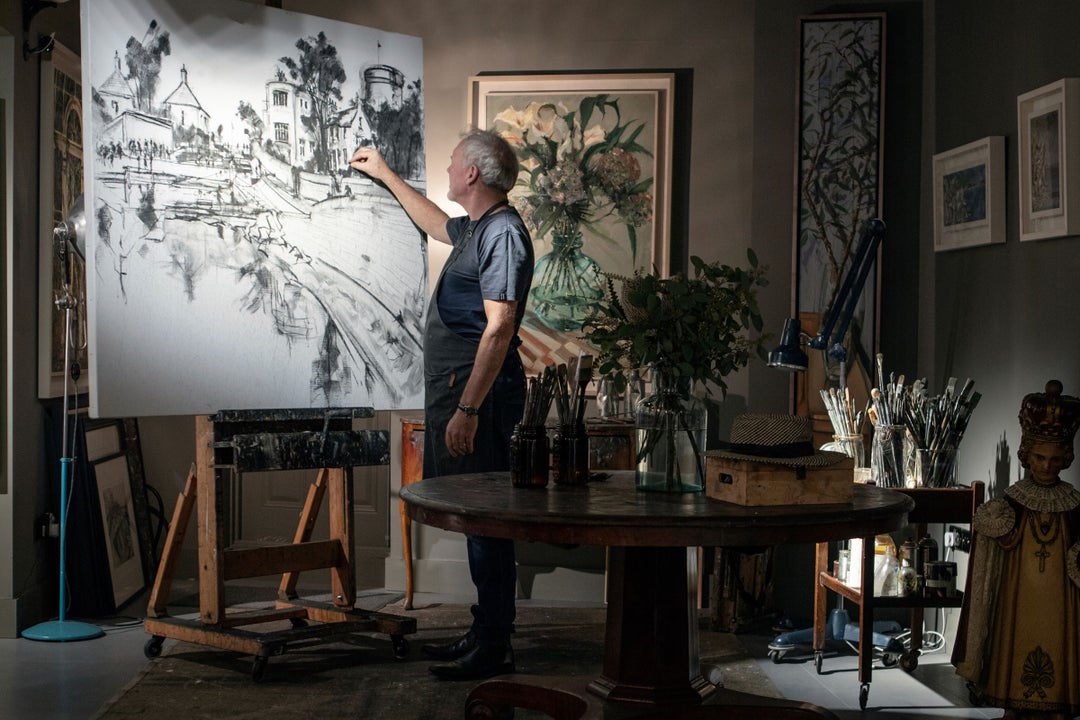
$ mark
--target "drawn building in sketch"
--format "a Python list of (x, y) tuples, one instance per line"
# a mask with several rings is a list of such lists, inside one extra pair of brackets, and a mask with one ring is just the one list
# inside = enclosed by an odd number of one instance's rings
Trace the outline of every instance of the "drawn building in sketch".
[(195, 131), (191, 133), (201, 142), (205, 143), (210, 133), (210, 117), (206, 110), (202, 107), (188, 83), (188, 75), (186, 66), (181, 66), (181, 82), (163, 101), (164, 114), (172, 122), (174, 129), (181, 130), (187, 129)]

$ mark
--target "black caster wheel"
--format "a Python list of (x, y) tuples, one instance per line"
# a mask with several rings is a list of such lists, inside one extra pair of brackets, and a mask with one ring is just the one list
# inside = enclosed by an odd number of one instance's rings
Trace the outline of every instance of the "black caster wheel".
[(262, 682), (265, 676), (265, 672), (268, 664), (268, 656), (255, 656), (252, 664), (251, 673), (252, 680), (257, 683)]
[(768, 655), (769, 659), (775, 664), (779, 664), (782, 658), (782, 653), (776, 650), (769, 650)]
[(155, 635), (144, 644), (144, 654), (146, 657), (151, 659), (159, 657), (161, 654), (164, 637)]
[(885, 653), (882, 657), (882, 663), (883, 667), (888, 668), (896, 666), (902, 660), (899, 656), (893, 653)]
[(815, 652), (814, 661), (815, 669), (817, 674), (820, 675), (822, 674), (823, 659), (823, 653), (819, 651)]
[(404, 635), (397, 634), (393, 634), (390, 636), (392, 643), (394, 658), (399, 659), (403, 659), (407, 657), (409, 652), (409, 643)]
[(902, 669), (909, 673), (913, 672), (918, 666), (918, 661), (919, 653), (915, 651), (910, 651), (900, 656), (899, 663)]
[(869, 683), (863, 683), (860, 688), (859, 699), (860, 710), (865, 710), (866, 708), (870, 686), (869, 687)]

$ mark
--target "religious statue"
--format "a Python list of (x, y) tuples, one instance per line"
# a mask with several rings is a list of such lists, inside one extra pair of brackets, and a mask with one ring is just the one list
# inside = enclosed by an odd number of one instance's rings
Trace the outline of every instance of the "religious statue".
[(1073, 440), (1080, 423), (1080, 398), (1062, 395), (1063, 385), (1054, 379), (1046, 384), (1045, 392), (1025, 395), (1019, 414), (1022, 436), (1017, 454), (1022, 467), (1026, 469), (1025, 477), (979, 508), (972, 521), (974, 543), (968, 584), (952, 661), (975, 695), (981, 695), (989, 705), (1005, 708), (1005, 720), (1027, 718), (1070, 718), (1080, 713), (1080, 569), (1080, 492), (1058, 477), (1074, 460)]

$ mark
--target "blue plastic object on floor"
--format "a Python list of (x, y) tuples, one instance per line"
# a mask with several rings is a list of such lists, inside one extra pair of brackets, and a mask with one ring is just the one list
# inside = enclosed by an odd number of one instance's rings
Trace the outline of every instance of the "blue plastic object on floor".
[[(850, 622), (847, 611), (842, 608), (835, 608), (830, 613), (829, 620), (826, 625), (826, 640), (836, 640), (857, 643), (860, 637), (859, 624)], [(813, 643), (813, 627), (781, 633), (768, 645), (770, 657), (775, 661), (782, 659), (783, 655), (801, 645), (808, 646)], [(873, 622), (872, 643), (874, 647), (886, 653), (898, 655), (904, 653), (904, 645), (889, 633), (898, 633), (903, 629), (896, 621), (882, 620)]]

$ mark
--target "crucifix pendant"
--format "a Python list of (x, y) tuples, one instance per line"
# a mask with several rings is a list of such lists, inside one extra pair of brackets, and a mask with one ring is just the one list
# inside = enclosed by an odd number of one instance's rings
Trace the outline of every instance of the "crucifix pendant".
[(1033, 554), (1039, 558), (1039, 572), (1041, 573), (1045, 571), (1045, 565), (1046, 559), (1050, 557), (1051, 553), (1046, 548), (1046, 544), (1040, 542), (1041, 549)]

